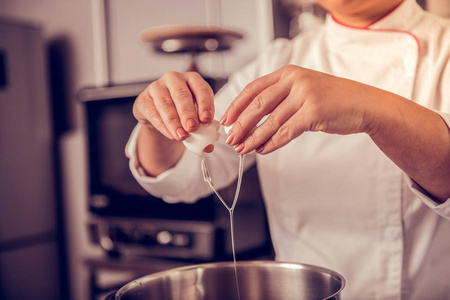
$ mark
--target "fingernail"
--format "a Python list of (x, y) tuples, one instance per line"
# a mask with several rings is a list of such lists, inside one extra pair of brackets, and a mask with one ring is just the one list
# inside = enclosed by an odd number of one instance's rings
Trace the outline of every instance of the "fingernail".
[(229, 133), (225, 141), (227, 144), (231, 145), (232, 143), (232, 141), (234, 137), (233, 133)]
[(227, 119), (226, 115), (223, 115), (219, 122), (222, 126), (223, 125), (225, 124)]
[(178, 128), (176, 131), (177, 134), (180, 139), (185, 139), (183, 138), (187, 137), (187, 134), (182, 128)]
[(244, 149), (245, 146), (242, 142), (240, 145), (239, 143), (236, 147), (235, 145), (235, 151), (239, 153), (240, 152)]
[(204, 152), (209, 153), (213, 151), (214, 149), (214, 145), (210, 145), (206, 146), (203, 150)]
[(206, 121), (207, 120), (211, 120), (213, 117), (211, 112), (206, 110), (204, 112), (203, 110), (202, 116), (201, 114), (202, 120)]
[(197, 126), (197, 122), (193, 119), (188, 119), (186, 123), (187, 123), (187, 128), (190, 129), (195, 128)]

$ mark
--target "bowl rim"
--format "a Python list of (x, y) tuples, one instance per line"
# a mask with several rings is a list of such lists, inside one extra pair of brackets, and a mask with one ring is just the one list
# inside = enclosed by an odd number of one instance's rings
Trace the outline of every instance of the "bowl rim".
[[(115, 294), (115, 299), (118, 299), (127, 292), (136, 287), (141, 286), (146, 283), (175, 272), (184, 272), (200, 268), (207, 269), (219, 267), (234, 267), (234, 261), (223, 261), (221, 262), (215, 262), (196, 264), (174, 268), (142, 276), (122, 286)], [(335, 279), (341, 283), (340, 287), (336, 292), (323, 299), (332, 299), (341, 293), (346, 284), (345, 278), (339, 273), (327, 268), (314, 265), (301, 263), (265, 260), (254, 260), (250, 261), (237, 261), (236, 266), (253, 266), (274, 265), (294, 269), (307, 269), (312, 270), (318, 273), (325, 274)]]

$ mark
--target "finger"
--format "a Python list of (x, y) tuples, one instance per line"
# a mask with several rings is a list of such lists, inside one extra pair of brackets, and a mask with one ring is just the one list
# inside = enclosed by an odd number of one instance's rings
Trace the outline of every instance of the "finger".
[(264, 76), (263, 76), (248, 84), (238, 96), (233, 101), (228, 108), (223, 116), (220, 121), (221, 125), (228, 126), (235, 122), (239, 116), (255, 97), (259, 94), (265, 89), (279, 80), (280, 75), (279, 71), (277, 71)]
[[(267, 115), (274, 112), (274, 111), (283, 101), (288, 96), (289, 90), (285, 85), (278, 81), (265, 89), (253, 99), (240, 115), (228, 134), (226, 140), (229, 145), (235, 145), (240, 142), (250, 134), (250, 133), (261, 120)], [(282, 107), (286, 107), (285, 103)]]
[(198, 73), (194, 72), (185, 73), (188, 77), (187, 81), (190, 89), (195, 98), (197, 105), (198, 115), (200, 122), (205, 123), (209, 123), (213, 120), (214, 116), (214, 94), (210, 86)]
[(294, 115), (298, 110), (300, 105), (297, 101), (293, 101), (292, 97), (287, 97), (289, 98), (284, 99), (262, 123), (262, 124), (257, 127), (243, 142), (236, 146), (236, 151), (241, 154), (245, 154), (257, 149), (259, 147), (268, 141), (272, 136), (278, 132), (282, 125)]
[(133, 105), (133, 114), (138, 121), (142, 124), (153, 127), (160, 132), (165, 136), (172, 140), (176, 140), (173, 136), (168, 130), (161, 118), (157, 110), (154, 105), (153, 100), (149, 95), (147, 90), (146, 90), (140, 94), (135, 101)]
[(280, 127), (272, 136), (269, 140), (257, 148), (256, 152), (260, 154), (267, 154), (272, 152), (288, 144), (288, 143), (302, 134), (306, 131), (305, 122), (302, 122), (302, 113), (300, 109), (282, 125)]
[(174, 138), (174, 139), (178, 140), (182, 140), (186, 138), (188, 134), (186, 132), (183, 128), (178, 112), (175, 106), (170, 93), (168, 89), (161, 82), (157, 81), (150, 85), (149, 89), (149, 93), (153, 100), (154, 106), (158, 113), (154, 115), (154, 121), (153, 119), (152, 123), (156, 128), (156, 124), (154, 122), (160, 122), (158, 125), (158, 129), (163, 127), (163, 124)]
[[(177, 113), (177, 118), (167, 120), (176, 124), (176, 120), (180, 121), (183, 128), (188, 132), (194, 131), (198, 128), (199, 122), (196, 110), (193, 96), (189, 87), (183, 74), (178, 73), (174, 72), (170, 72), (165, 75), (164, 82), (170, 95), (172, 105), (176, 109)], [(170, 115), (171, 119), (174, 116)]]

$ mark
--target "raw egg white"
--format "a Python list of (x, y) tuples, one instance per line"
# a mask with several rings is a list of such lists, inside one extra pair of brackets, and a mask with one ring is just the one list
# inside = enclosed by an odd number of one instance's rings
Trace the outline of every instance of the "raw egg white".
[(202, 155), (203, 150), (205, 147), (218, 141), (220, 137), (220, 133), (219, 131), (220, 125), (217, 120), (213, 120), (210, 124), (205, 124), (201, 123), (198, 129), (194, 132), (189, 133), (189, 137), (184, 140), (183, 142), (186, 148), (190, 151), (200, 156)]

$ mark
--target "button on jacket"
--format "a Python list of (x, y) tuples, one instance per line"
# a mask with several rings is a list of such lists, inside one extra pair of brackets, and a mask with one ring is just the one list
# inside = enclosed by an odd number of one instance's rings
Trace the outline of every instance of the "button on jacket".
[[(367, 134), (334, 135), (317, 132), (306, 132), (282, 148), (268, 155), (245, 155), (246, 163), (257, 165), (277, 260), (312, 264), (332, 269), (342, 274), (348, 282), (342, 295), (346, 299), (450, 299), (450, 201), (439, 205), (382, 153)], [(450, 22), (426, 13), (412, 0), (407, 0), (384, 18), (364, 29), (353, 28), (340, 24), (328, 15), (324, 25), (314, 32), (299, 36), (291, 40), (278, 39), (251, 64), (230, 77), (229, 82), (216, 96), (216, 118), (220, 119), (226, 108), (246, 84), (259, 77), (274, 71), (289, 63), (361, 82), (395, 93), (438, 112), (446, 122), (450, 125)], [(130, 158), (130, 167), (135, 177), (146, 190), (168, 202), (191, 202), (212, 192), (202, 179), (199, 156), (186, 151), (177, 166), (155, 178), (146, 177), (141, 170), (135, 152), (137, 126), (131, 137), (126, 150)], [(230, 184), (237, 174), (238, 157), (233, 148), (224, 144), (224, 133), (212, 154), (206, 155), (215, 185), (220, 188)]]

